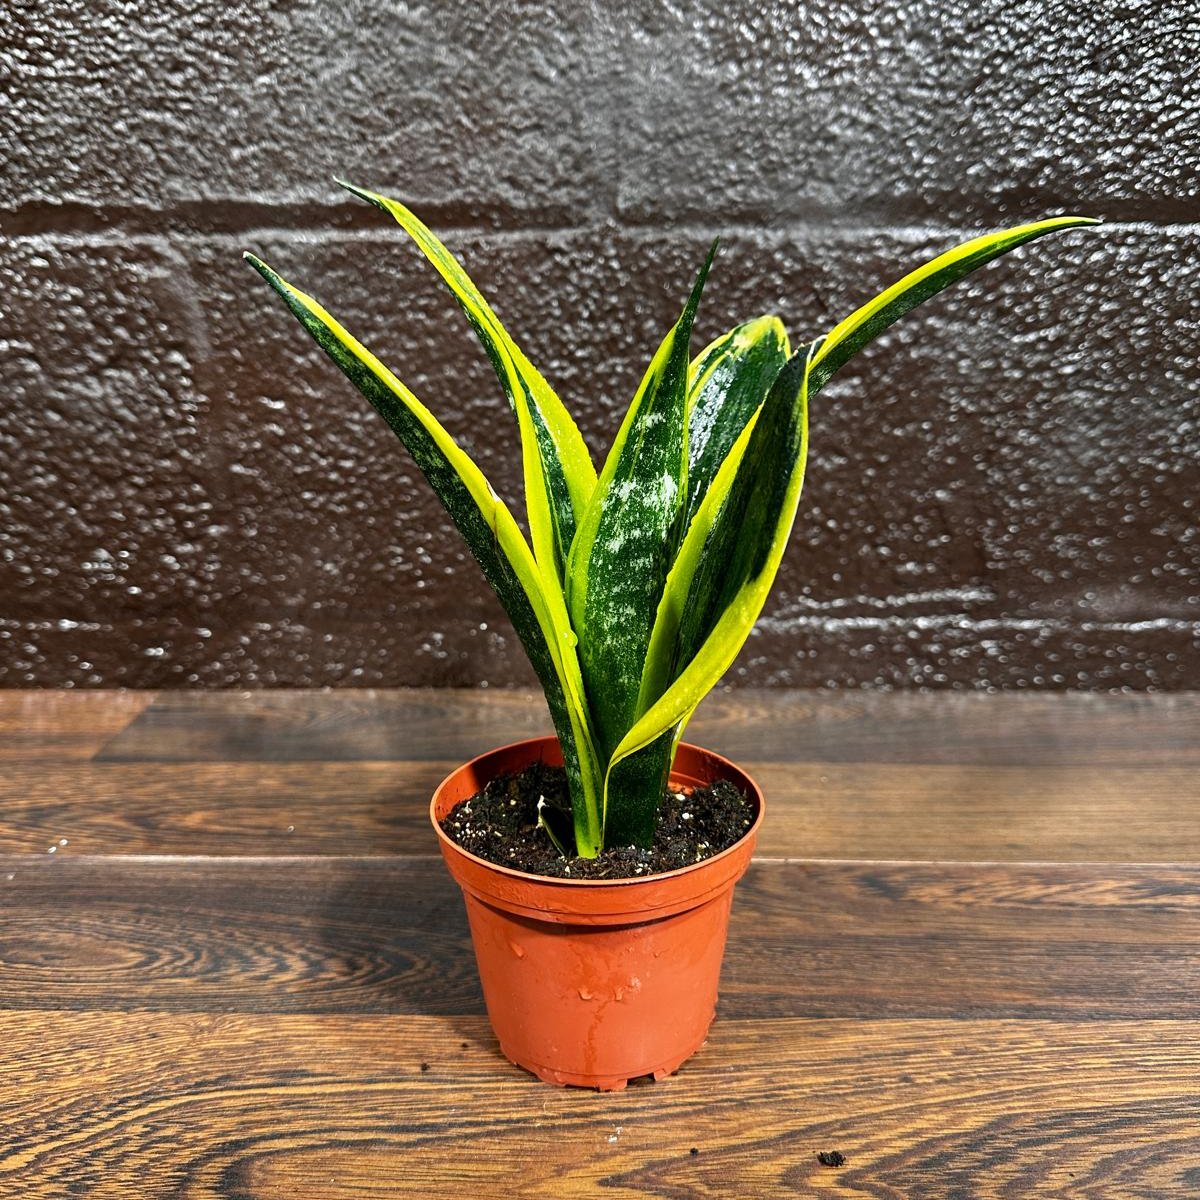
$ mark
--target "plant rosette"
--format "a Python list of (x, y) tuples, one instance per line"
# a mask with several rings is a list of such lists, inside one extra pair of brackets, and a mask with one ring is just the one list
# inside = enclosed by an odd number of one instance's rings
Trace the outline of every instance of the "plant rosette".
[(505, 1057), (547, 1082), (611, 1090), (623, 1089), (630, 1078), (671, 1074), (704, 1043), (715, 1014), (719, 978), (735, 885), (748, 866), (764, 811), (763, 794), (750, 776), (723, 757), (685, 743), (678, 746), (669, 786), (685, 792), (724, 779), (740, 789), (755, 811), (751, 826), (733, 846), (690, 866), (653, 875), (605, 880), (580, 880), (534, 875), (495, 864), (467, 852), (441, 829), (441, 822), (460, 801), (471, 798), (499, 775), (516, 772), (536, 761), (561, 767), (562, 753), (556, 738), (546, 736), (496, 749), (457, 768), (435, 791), (429, 811), (446, 864), (463, 893), (489, 1019)]
[[(682, 745), (682, 733), (700, 703), (733, 663), (766, 603), (796, 517), (808, 453), (810, 402), (843, 365), (905, 313), (999, 256), (1053, 232), (1096, 223), (1087, 217), (1055, 217), (974, 238), (918, 266), (830, 329), (793, 350), (781, 320), (768, 314), (742, 323), (691, 357), (690, 334), (717, 246), (713, 245), (678, 319), (655, 352), (599, 472), (567, 407), (501, 324), (496, 314), (446, 246), (405, 205), (376, 193), (343, 185), (394, 218), (447, 284), (485, 349), (517, 423), (525, 498), (524, 528), (475, 462), (415, 394), (322, 306), (250, 253), (246, 256), (323, 350), (385, 419), (430, 483), (496, 592), (542, 685), (565, 775), (570, 810), (561, 829), (540, 809), (537, 826), (566, 858), (594, 859), (609, 848), (649, 848), (666, 785), (716, 762), (757, 806), (754, 830), (762, 814), (762, 794), (736, 767)], [(700, 1044), (711, 1019), (733, 883), (747, 865), (754, 831), (712, 859), (675, 871), (618, 882), (527, 876), (474, 858), (438, 831), (443, 852), (467, 899), (489, 1010), (506, 1054), (546, 1079), (616, 1088), (632, 1075), (669, 1073)], [(433, 812), (479, 780), (514, 751), (497, 751), (461, 768), (438, 790)], [(673, 927), (689, 930), (678, 946), (662, 940)], [(668, 1027), (661, 1040), (647, 1031), (657, 1022)], [(493, 982), (501, 963), (507, 983)]]

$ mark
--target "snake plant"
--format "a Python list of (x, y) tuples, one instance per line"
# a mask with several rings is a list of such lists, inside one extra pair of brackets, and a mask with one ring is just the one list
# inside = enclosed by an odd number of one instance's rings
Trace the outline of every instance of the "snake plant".
[(710, 251), (678, 320), (657, 349), (598, 475), (576, 424), (555, 392), (508, 334), (475, 285), (440, 240), (404, 204), (344, 183), (349, 191), (394, 216), (448, 285), (484, 346), (516, 418), (522, 457), (528, 538), (482, 472), (418, 398), (324, 308), (251, 254), (246, 255), (316, 341), (391, 426), (430, 482), (504, 606), (543, 686), (567, 770), (576, 853), (591, 858), (607, 845), (649, 845), (658, 805), (678, 740), (697, 706), (732, 664), (762, 609), (789, 537), (805, 475), (809, 401), (849, 358), (910, 309), (997, 256), (1054, 230), (1094, 223), (1088, 218), (1063, 216), (970, 240), (911, 272), (825, 333), (792, 351), (782, 323), (771, 315), (741, 324), (690, 359), (691, 329), (716, 246)]

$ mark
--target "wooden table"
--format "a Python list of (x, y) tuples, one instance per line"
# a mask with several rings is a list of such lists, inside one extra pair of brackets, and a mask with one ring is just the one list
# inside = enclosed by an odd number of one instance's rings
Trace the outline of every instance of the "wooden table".
[[(424, 811), (434, 782), (471, 753), (542, 730), (544, 713), (528, 692), (0, 693), (0, 1197), (621, 1197), (1197, 1197), (1200, 1193), (1200, 715), (1198, 697), (728, 693), (711, 698), (689, 735), (741, 761), (761, 778), (770, 805), (757, 859), (738, 890), (717, 1022), (707, 1044), (674, 1078), (609, 1095), (538, 1084), (498, 1056), (482, 1007), (460, 899), (442, 867)], [(844, 1166), (822, 1166), (821, 1151), (844, 1154)]]

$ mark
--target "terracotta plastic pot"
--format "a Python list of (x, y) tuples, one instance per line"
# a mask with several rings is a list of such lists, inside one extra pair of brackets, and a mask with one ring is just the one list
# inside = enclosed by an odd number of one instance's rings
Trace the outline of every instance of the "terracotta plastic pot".
[(682, 743), (670, 778), (674, 788), (687, 789), (725, 778), (745, 793), (757, 810), (751, 826), (737, 844), (698, 864), (655, 876), (609, 881), (570, 880), (531, 875), (490, 863), (466, 852), (443, 833), (438, 822), (460, 801), (474, 795), (500, 773), (517, 771), (535, 761), (562, 765), (558, 740), (548, 737), (517, 743), (487, 753), (458, 768), (437, 789), (429, 809), (445, 861), (463, 891), (487, 1009), (504, 1055), (547, 1082), (617, 1090), (633, 1077), (670, 1075), (703, 1044), (715, 1013), (718, 982), (734, 887), (749, 863), (764, 808), (762, 792), (749, 776), (719, 755)]

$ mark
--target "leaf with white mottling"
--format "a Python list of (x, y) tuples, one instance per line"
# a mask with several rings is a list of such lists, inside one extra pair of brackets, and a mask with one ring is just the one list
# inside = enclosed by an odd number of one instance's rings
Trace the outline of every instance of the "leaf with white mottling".
[(747, 426), (700, 508), (668, 579), (660, 615), (670, 606), (676, 650), (674, 677), (624, 737), (612, 755), (608, 769), (669, 732), (680, 729), (737, 656), (764, 604), (791, 533), (804, 476), (808, 446), (807, 381), (816, 342), (788, 361), (752, 424)]
[(543, 572), (561, 588), (566, 559), (581, 515), (595, 488), (596, 474), (585, 445), (575, 423), (551, 387), (512, 340), (474, 283), (442, 242), (407, 207), (397, 201), (343, 182), (342, 187), (393, 216), (434, 266), (459, 303), (488, 354), (517, 418), (522, 443), (526, 505), (534, 551)]
[[(714, 243), (680, 318), (659, 347), (637, 392), (609, 454), (571, 552), (567, 576), (569, 611), (580, 640), (580, 657), (600, 760), (622, 737), (635, 717), (637, 697), (650, 631), (676, 545), (687, 488), (687, 391), (689, 340), (694, 317), (715, 250)], [(605, 813), (606, 835), (626, 841), (624, 810)]]
[(590, 733), (574, 641), (560, 591), (545, 589), (543, 575), (516, 522), (478, 467), (408, 388), (313, 299), (293, 287), (254, 255), (245, 257), (281, 297), (317, 343), (381, 414), (410, 452), (462, 534), (508, 614), (542, 684), (563, 751), (571, 787), (577, 843), (581, 854), (595, 854), (601, 846), (600, 771)]
[(737, 326), (697, 354), (689, 370), (688, 425), (688, 503), (685, 527), (693, 517), (718, 470), (742, 430), (764, 400), (789, 355), (788, 337), (778, 317), (764, 316)]

